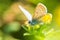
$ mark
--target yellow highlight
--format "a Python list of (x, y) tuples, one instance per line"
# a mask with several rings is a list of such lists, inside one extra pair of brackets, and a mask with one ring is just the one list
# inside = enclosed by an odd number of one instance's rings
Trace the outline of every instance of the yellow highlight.
[(38, 24), (37, 23), (34, 27), (34, 29), (36, 29), (40, 28), (40, 25)]
[(55, 9), (54, 13), (55, 19), (54, 19), (57, 25), (60, 26), (60, 6), (59, 6)]
[(48, 13), (40, 19), (43, 23), (50, 23), (52, 20), (52, 14)]

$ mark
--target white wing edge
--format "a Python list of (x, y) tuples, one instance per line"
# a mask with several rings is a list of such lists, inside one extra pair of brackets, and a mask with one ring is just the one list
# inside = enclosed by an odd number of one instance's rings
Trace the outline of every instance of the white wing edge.
[(21, 6), (19, 4), (19, 9), (23, 12), (26, 17), (27, 17), (28, 21), (32, 21), (32, 15), (25, 9)]
[(44, 4), (40, 3), (37, 5), (42, 5), (45, 9), (47, 14), (47, 8)]

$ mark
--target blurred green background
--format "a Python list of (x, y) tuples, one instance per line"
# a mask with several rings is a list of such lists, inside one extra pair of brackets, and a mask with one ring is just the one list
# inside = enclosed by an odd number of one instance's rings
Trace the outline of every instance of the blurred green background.
[[(19, 13), (23, 13), (17, 8), (17, 6), (19, 4), (21, 5), (24, 7), (32, 14), (34, 13), (34, 10), (36, 6), (38, 3), (43, 3), (44, 5), (46, 5), (47, 8), (49, 13), (51, 13), (53, 16), (52, 22), (50, 26), (53, 28), (54, 28), (54, 31), (53, 31), (50, 33), (45, 37), (45, 40), (60, 40), (59, 36), (60, 37), (60, 0), (0, 0), (0, 40), (29, 40), (30, 39), (30, 40), (36, 40), (36, 39), (32, 38), (33, 36), (30, 36), (29, 39), (26, 38), (24, 36), (22, 36), (25, 31), (24, 29), (22, 29), (21, 30), (19, 29), (20, 27), (19, 27), (20, 25), (19, 24), (20, 21), (19, 20), (23, 20), (27, 18), (23, 14), (19, 14)], [(9, 13), (11, 13), (12, 15), (15, 15), (15, 16), (13, 16), (13, 18), (12, 19), (15, 17), (19, 22), (16, 23), (16, 22), (14, 22), (9, 24), (7, 26), (9, 26), (7, 27), (8, 28), (8, 27), (12, 27), (13, 24), (13, 27), (15, 27), (16, 30), (16, 27), (18, 27), (17, 29), (17, 32), (12, 32), (9, 36), (7, 33), (4, 33), (5, 31), (3, 33), (4, 25), (6, 25), (7, 24), (7, 22), (10, 22), (5, 20), (10, 20), (8, 19), (9, 17), (11, 17)], [(8, 15), (9, 14), (8, 18), (6, 18), (6, 15)], [(16, 17), (16, 15), (18, 16)], [(22, 18), (22, 17), (24, 17)], [(15, 21), (15, 20), (14, 20)], [(5, 24), (6, 23), (6, 24)], [(13, 28), (14, 29), (14, 28)], [(18, 30), (19, 30), (19, 31)], [(30, 38), (31, 38), (31, 39)]]

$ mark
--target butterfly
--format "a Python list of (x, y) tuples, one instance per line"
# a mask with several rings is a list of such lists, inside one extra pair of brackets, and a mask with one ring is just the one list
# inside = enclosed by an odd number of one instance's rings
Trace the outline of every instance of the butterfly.
[(38, 3), (36, 7), (35, 11), (33, 15), (32, 16), (30, 12), (29, 12), (20, 5), (19, 4), (19, 8), (23, 13), (26, 17), (27, 19), (25, 23), (27, 23), (33, 25), (38, 24), (38, 23), (42, 24), (46, 23), (47, 24), (51, 22), (52, 20), (52, 14), (51, 13), (47, 13), (47, 9), (45, 5), (41, 3)]

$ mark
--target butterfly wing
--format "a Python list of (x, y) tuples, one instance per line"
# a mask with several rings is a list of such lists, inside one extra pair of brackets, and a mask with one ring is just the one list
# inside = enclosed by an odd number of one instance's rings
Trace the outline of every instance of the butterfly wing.
[(41, 21), (44, 23), (50, 23), (52, 20), (52, 14), (48, 13), (47, 14), (40, 18), (40, 22)]
[(27, 17), (28, 21), (32, 21), (32, 15), (25, 9), (20, 5), (19, 6), (19, 7), (26, 17)]
[(36, 19), (41, 17), (47, 13), (47, 10), (46, 5), (45, 7), (42, 3), (38, 3), (37, 7), (36, 7), (34, 15), (33, 14), (33, 19)]

